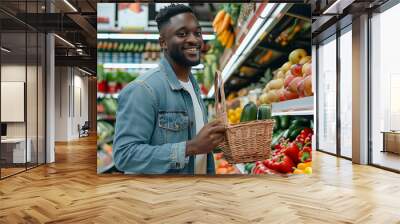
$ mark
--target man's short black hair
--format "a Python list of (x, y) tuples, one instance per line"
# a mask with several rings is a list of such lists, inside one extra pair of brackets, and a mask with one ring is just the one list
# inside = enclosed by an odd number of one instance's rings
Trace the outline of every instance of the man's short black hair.
[(194, 14), (193, 10), (189, 7), (185, 5), (181, 4), (171, 4), (166, 7), (162, 8), (156, 17), (157, 27), (158, 25), (158, 30), (161, 31), (161, 28), (166, 24), (169, 22), (170, 18), (176, 15), (184, 13), (192, 13)]

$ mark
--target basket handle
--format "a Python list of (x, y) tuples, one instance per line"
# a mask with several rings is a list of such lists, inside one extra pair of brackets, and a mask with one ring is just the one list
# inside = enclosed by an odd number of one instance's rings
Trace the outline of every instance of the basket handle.
[[(223, 122), (226, 124), (228, 124), (226, 117), (226, 104), (225, 100), (224, 83), (223, 81), (219, 70), (217, 70), (215, 74), (214, 84), (215, 94), (215, 102), (216, 116), (217, 118), (221, 118), (222, 117)], [(220, 101), (219, 94), (221, 94), (221, 99)]]

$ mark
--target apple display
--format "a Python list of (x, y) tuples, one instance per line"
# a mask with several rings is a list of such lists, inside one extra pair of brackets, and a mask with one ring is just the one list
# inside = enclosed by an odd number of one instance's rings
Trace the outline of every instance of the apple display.
[(290, 82), (296, 77), (291, 74), (290, 74), (287, 76), (286, 77), (284, 81), (284, 86), (285, 88), (289, 86)]
[(305, 88), (304, 83), (304, 79), (300, 81), (297, 85), (297, 92), (299, 96), (300, 97), (304, 97), (304, 86)]
[(308, 77), (307, 75), (304, 79), (304, 95), (307, 96), (311, 96), (313, 95), (312, 88), (312, 77), (310, 74)]
[(298, 64), (295, 64), (291, 66), (291, 74), (295, 76), (302, 76), (302, 65)]
[(276, 73), (276, 79), (285, 79), (286, 75), (285, 77), (285, 73), (282, 69), (278, 69), (280, 70)]
[(290, 83), (288, 87), (288, 89), (292, 92), (297, 92), (297, 86), (299, 82), (303, 80), (303, 78), (301, 77), (295, 77)]
[(289, 69), (290, 71), (290, 67), (292, 66), (292, 63), (288, 61), (289, 62), (284, 63), (281, 67), (281, 69), (285, 74)]
[(302, 67), (302, 72), (304, 77), (310, 75), (311, 75), (312, 71), (312, 66), (310, 62), (305, 63)]
[(293, 92), (289, 90), (285, 89), (284, 96), (285, 96), (285, 100), (290, 100), (298, 98), (298, 94), (295, 92)]
[(307, 56), (307, 52), (303, 49), (297, 49), (293, 51), (289, 54), (289, 61), (293, 64), (298, 64), (302, 58)]
[(299, 64), (303, 64), (302, 65), (308, 62), (311, 62), (311, 56), (306, 56), (302, 58), (301, 59), (299, 62)]

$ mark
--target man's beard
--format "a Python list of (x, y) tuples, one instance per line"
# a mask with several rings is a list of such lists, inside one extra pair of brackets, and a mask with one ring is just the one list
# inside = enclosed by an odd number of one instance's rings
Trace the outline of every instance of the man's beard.
[[(200, 56), (199, 54), (198, 59), (199, 60), (193, 61), (192, 61), (186, 58), (184, 54), (181, 51), (175, 50), (169, 52), (170, 57), (177, 63), (181, 65), (187, 66), (188, 67), (195, 66), (199, 64), (200, 64)], [(200, 54), (200, 51), (199, 53)]]

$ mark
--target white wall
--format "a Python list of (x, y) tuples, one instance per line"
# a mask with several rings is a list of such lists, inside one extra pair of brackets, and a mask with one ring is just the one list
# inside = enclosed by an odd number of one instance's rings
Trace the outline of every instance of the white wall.
[[(86, 77), (80, 76), (84, 73), (82, 73), (78, 70), (74, 70), (75, 75), (74, 76), (74, 81), (73, 86), (74, 84), (74, 90), (72, 94), (75, 94), (71, 97), (75, 100), (74, 101), (73, 103), (74, 107), (72, 111), (72, 133), (73, 138), (78, 137), (78, 130), (77, 128), (78, 124), (83, 125), (85, 121), (88, 121), (88, 78)], [(78, 71), (78, 76), (77, 74)]]
[[(16, 81), (25, 82), (26, 69), (25, 64), (23, 65), (13, 64), (15, 65), (2, 65), (1, 68), (1, 81)], [(10, 122), (12, 123), (7, 123), (7, 136), (10, 137), (25, 137), (25, 122)], [(8, 108), (1, 108), (1, 110), (5, 110)], [(28, 65), (28, 70), (32, 69)]]
[[(24, 105), (21, 109), (24, 114), (26, 109), (27, 120), (23, 122), (7, 122), (7, 137), (12, 138), (25, 138), (25, 134), (29, 140), (30, 144), (32, 158), (31, 162), (36, 162), (37, 158), (39, 159), (39, 163), (44, 163), (45, 144), (44, 139), (44, 127), (45, 123), (44, 118), (44, 92), (43, 85), (44, 87), (43, 79), (44, 75), (40, 66), (27, 66), (19, 64), (3, 64), (1, 67), (1, 80), (5, 82), (7, 81), (14, 82), (25, 82), (27, 94), (26, 97), (26, 106)], [(6, 111), (12, 109), (8, 107), (1, 107), (2, 111), (12, 112), (13, 111)], [(22, 90), (21, 94), (24, 94), (24, 90)], [(2, 95), (2, 98), (7, 96)], [(27, 82), (25, 79), (27, 76)]]
[(68, 115), (69, 117), (68, 110), (68, 99), (69, 101), (68, 90), (69, 81), (68, 72), (68, 67), (56, 67), (55, 70), (55, 141), (68, 141)]
[(79, 138), (78, 128), (78, 124), (83, 125), (88, 119), (88, 78), (83, 76), (84, 74), (75, 68), (69, 67), (56, 67), (56, 91), (55, 98), (56, 114), (55, 112), (56, 120), (56, 132), (55, 141), (67, 141)]

